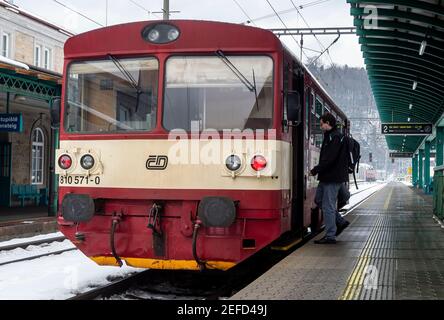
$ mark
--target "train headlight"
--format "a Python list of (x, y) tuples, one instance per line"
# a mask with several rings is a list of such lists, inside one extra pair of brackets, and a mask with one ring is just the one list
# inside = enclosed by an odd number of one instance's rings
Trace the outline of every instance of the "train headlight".
[(174, 41), (178, 39), (180, 35), (179, 29), (175, 26), (171, 24), (167, 23), (158, 23), (156, 24), (148, 25), (143, 29), (142, 34), (143, 39), (152, 43), (159, 44), (165, 44)]
[(178, 30), (174, 28), (174, 29), (169, 30), (168, 33), (168, 38), (171, 42), (172, 41), (176, 40), (179, 36), (179, 32)]
[(239, 170), (242, 164), (242, 162), (240, 158), (236, 155), (231, 155), (228, 157), (227, 158), (225, 163), (227, 168), (231, 171), (235, 171)]
[(89, 170), (94, 167), (95, 162), (93, 157), (90, 155), (85, 155), (81, 158), (80, 163), (83, 169), (88, 170)]
[(160, 34), (158, 30), (154, 29), (152, 29), (148, 34), (148, 38), (150, 42), (157, 42), (160, 36)]
[(253, 157), (251, 161), (251, 167), (256, 171), (260, 171), (264, 170), (267, 165), (267, 161), (265, 157), (260, 155), (257, 155)]
[(68, 170), (72, 165), (72, 160), (70, 156), (66, 154), (65, 154), (61, 156), (60, 155), (58, 162), (59, 167), (63, 169), (64, 170)]

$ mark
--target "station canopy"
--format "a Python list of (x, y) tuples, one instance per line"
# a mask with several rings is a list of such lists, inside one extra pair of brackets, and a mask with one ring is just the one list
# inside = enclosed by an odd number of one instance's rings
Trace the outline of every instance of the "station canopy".
[[(393, 122), (408, 123), (428, 123), (437, 124), (443, 114), (444, 108), (444, 0), (375, 0), (371, 1), (347, 0), (351, 5), (351, 11), (357, 31), (370, 82), (382, 122), (389, 123)], [(386, 136), (389, 149), (407, 152), (415, 152), (424, 140), (424, 136)]]

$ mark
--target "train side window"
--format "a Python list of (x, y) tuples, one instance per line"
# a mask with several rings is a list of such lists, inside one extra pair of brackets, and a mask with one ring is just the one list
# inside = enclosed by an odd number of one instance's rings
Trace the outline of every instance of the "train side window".
[(314, 145), (319, 148), (320, 148), (322, 144), (323, 134), (321, 129), (320, 128), (320, 117), (322, 116), (323, 112), (323, 105), (322, 101), (320, 97), (316, 96), (315, 108), (316, 112), (315, 117), (315, 124), (312, 124), (312, 128), (314, 129), (314, 135), (315, 133), (314, 140)]
[(306, 120), (305, 127), (305, 139), (308, 140), (309, 138), (309, 122), (311, 113), (310, 110), (310, 105), (311, 107), (310, 100), (311, 95), (310, 93), (310, 89), (307, 89), (305, 95), (306, 108), (305, 109), (305, 122)]
[(287, 100), (285, 94), (290, 90), (289, 86), (290, 82), (289, 80), (290, 72), (290, 63), (284, 63), (283, 78), (283, 90), (284, 94), (283, 99), (283, 121), (282, 128), (283, 132), (288, 132), (289, 130), (288, 122), (287, 109)]
[[(322, 143), (323, 135), (322, 131), (320, 128), (320, 118), (322, 114), (322, 103), (320, 99), (316, 96), (315, 101), (314, 99), (313, 104), (314, 108), (312, 109), (311, 118), (311, 128), (310, 143), (315, 146), (319, 148), (320, 147)], [(311, 96), (314, 98), (314, 95)]]

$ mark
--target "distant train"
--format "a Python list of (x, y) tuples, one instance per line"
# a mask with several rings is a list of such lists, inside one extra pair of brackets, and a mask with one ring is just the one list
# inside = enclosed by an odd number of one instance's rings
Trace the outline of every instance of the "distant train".
[(372, 165), (371, 165), (364, 163), (360, 163), (359, 168), (359, 170), (356, 178), (357, 178), (358, 181), (371, 182), (373, 182), (377, 180), (377, 172)]
[(201, 21), (151, 21), (125, 24), (99, 29), (72, 37), (66, 43), (60, 135), (56, 172), (59, 176), (59, 206), (58, 223), (61, 231), (86, 255), (100, 265), (120, 265), (125, 261), (128, 265), (145, 268), (198, 270), (204, 268), (227, 270), (285, 235), (301, 237), (322, 224), (321, 213), (311, 210), (318, 181), (308, 171), (318, 163), (323, 135), (320, 129), (320, 116), (328, 110), (335, 116), (343, 133), (348, 133), (348, 119), (314, 77), (271, 31), (241, 25)]

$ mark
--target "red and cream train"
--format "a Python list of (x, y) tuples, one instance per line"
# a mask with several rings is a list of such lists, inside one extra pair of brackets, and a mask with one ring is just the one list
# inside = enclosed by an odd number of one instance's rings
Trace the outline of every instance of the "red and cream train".
[(288, 233), (301, 236), (321, 222), (319, 214), (311, 211), (317, 181), (307, 173), (318, 161), (322, 136), (319, 126), (319, 118), (326, 110), (335, 114), (343, 130), (347, 130), (347, 118), (307, 69), (290, 53), (272, 32), (242, 25), (214, 22), (177, 20), (129, 23), (96, 30), (72, 37), (66, 43), (60, 131), (60, 146), (56, 153), (56, 172), (59, 177), (58, 199), (59, 204), (58, 223), (61, 231), (87, 256), (100, 265), (119, 265), (124, 261), (131, 266), (147, 268), (196, 270), (203, 267), (227, 270)]

